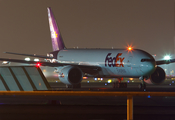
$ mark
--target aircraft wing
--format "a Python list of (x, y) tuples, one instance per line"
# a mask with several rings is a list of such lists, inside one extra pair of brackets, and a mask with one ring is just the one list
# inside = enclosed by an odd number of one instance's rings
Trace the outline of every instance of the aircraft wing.
[(38, 61), (40, 62), (32, 61), (28, 61), (16, 59), (1, 58), (0, 57), (0, 61), (17, 62), (15, 63), (33, 64), (36, 64), (34, 65), (40, 64), (41, 66), (45, 66), (56, 67), (68, 65), (79, 67), (81, 69), (86, 69), (97, 70), (97, 71), (101, 70), (101, 67), (93, 65), (80, 65), (76, 63), (56, 63), (46, 62)]
[[(43, 66), (48, 66), (53, 67), (62, 66), (69, 65), (81, 67), (88, 68), (94, 68), (98, 69), (102, 67), (97, 66), (87, 65), (80, 65), (72, 63), (57, 63), (43, 62), (29, 61), (22, 60), (16, 59), (2, 58), (0, 58), (0, 61), (6, 61), (19, 63), (32, 64), (36, 64), (40, 63), (42, 67)], [(156, 61), (156, 65), (168, 64), (171, 63), (175, 62), (175, 59), (172, 59), (168, 60), (162, 60)], [(25, 54), (23, 55), (27, 55), (29, 54)], [(49, 56), (48, 58), (50, 58)]]
[(164, 60), (156, 61), (156, 65), (168, 64), (171, 63), (175, 62), (175, 59), (172, 59), (168, 60)]
[(156, 66), (157, 65), (169, 64), (175, 62), (175, 59), (166, 60), (162, 60), (156, 61), (154, 59), (144, 59), (140, 60), (143, 62), (148, 61), (153, 61), (154, 62), (155, 61), (156, 62)]
[(28, 56), (42, 58), (49, 59), (53, 59), (53, 57), (50, 57), (42, 55), (30, 54), (25, 54), (17, 53), (9, 52), (5, 52), (3, 53), (10, 54), (19, 55), (24, 56)]

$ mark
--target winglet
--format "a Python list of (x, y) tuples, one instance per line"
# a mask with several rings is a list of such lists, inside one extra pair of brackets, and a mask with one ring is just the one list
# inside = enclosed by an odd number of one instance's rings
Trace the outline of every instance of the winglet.
[(55, 20), (54, 17), (53, 13), (50, 7), (47, 8), (48, 12), (48, 16), (50, 29), (51, 37), (52, 41), (52, 45), (53, 51), (61, 50), (66, 48), (62, 39), (61, 34), (58, 28)]

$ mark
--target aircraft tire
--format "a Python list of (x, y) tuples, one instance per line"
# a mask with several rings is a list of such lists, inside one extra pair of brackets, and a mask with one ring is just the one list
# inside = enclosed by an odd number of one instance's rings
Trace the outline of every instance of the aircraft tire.
[(146, 89), (146, 84), (139, 84), (139, 89)]
[(139, 86), (139, 89), (142, 89), (142, 84), (139, 84), (138, 88)]

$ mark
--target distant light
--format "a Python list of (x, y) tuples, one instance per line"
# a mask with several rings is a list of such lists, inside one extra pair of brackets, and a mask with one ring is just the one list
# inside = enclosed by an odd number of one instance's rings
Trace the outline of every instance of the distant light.
[(109, 78), (108, 83), (111, 83), (113, 81), (110, 79)]
[(156, 55), (157, 54), (155, 54), (151, 56), (153, 56), (155, 59)]
[(100, 79), (103, 80), (103, 78)]
[(37, 62), (40, 60), (36, 58), (33, 60)]
[(30, 58), (28, 57), (23, 60), (27, 61), (30, 61)]
[(129, 81), (128, 82), (129, 84)]
[(58, 82), (57, 80), (56, 82)]
[(170, 84), (169, 84), (170, 86), (172, 85)]
[(164, 60), (170, 60), (171, 59), (170, 55), (166, 55), (165, 57), (164, 55)]
[(89, 81), (86, 82), (89, 83)]
[(3, 61), (2, 64), (5, 65), (11, 63), (8, 61)]
[(150, 94), (149, 96), (148, 94), (148, 98), (151, 98)]
[(87, 79), (87, 77), (83, 77), (83, 79)]
[(98, 78), (94, 78), (95, 82), (97, 79)]
[(174, 81), (171, 82), (174, 83)]
[(107, 83), (104, 84), (107, 85)]

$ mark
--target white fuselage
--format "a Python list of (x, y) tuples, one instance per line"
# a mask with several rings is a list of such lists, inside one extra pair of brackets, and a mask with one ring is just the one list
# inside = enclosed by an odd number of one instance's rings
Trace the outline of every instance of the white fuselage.
[[(105, 77), (103, 76), (110, 77), (133, 77), (148, 76), (154, 72), (156, 66), (155, 65), (155, 61), (153, 57), (148, 53), (142, 50), (137, 49), (130, 51), (123, 49), (66, 49), (58, 52), (57, 58), (58, 62), (65, 63), (69, 63), (83, 65), (98, 66), (102, 68), (102, 71), (100, 72), (100, 76)], [(145, 62), (140, 61), (143, 59), (151, 59), (154, 61), (143, 61)]]

